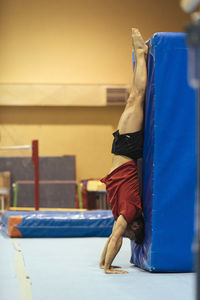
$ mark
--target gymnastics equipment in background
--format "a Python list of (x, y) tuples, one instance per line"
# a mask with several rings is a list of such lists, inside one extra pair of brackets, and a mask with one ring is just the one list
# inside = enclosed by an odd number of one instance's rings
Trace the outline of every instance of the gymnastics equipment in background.
[(194, 257), (192, 248), (195, 234), (195, 221), (194, 223), (197, 180), (196, 153), (196, 110), (195, 91), (188, 85), (187, 74), (187, 53), (188, 51), (185, 39), (185, 34), (181, 33), (157, 33), (149, 40), (148, 73), (148, 78), (145, 105), (145, 129), (143, 163), (143, 207), (146, 227), (145, 230), (145, 240), (142, 246), (131, 243), (132, 251), (131, 262), (144, 269), (151, 271), (188, 272), (194, 270)]
[[(6, 211), (2, 214), (1, 223), (2, 230), (11, 237), (19, 237), (23, 238), (32, 237), (87, 237), (106, 237), (110, 235), (112, 231), (112, 227), (114, 223), (114, 219), (111, 210), (100, 210), (86, 211), (86, 209), (80, 209), (70, 208), (66, 209), (46, 208), (39, 208), (39, 211), (34, 211), (30, 208), (29, 212), (27, 206), (24, 212), (22, 206), (19, 211)], [(106, 193), (102, 186), (102, 184), (96, 180), (87, 180), (84, 185), (84, 190), (89, 194), (93, 195), (86, 199), (82, 203), (91, 208), (92, 204), (96, 208), (97, 204), (101, 205), (105, 204), (106, 198)], [(56, 203), (60, 203), (58, 197), (55, 197)], [(69, 183), (67, 180), (64, 186), (69, 187)], [(79, 182), (73, 181), (73, 184), (79, 185)], [(16, 206), (12, 209), (17, 210)], [(63, 160), (61, 160), (62, 164), (63, 166)], [(51, 185), (55, 188), (54, 184)], [(66, 163), (69, 160), (65, 160)]]
[[(35, 201), (35, 210), (38, 210), (39, 208), (39, 161), (38, 157), (39, 153), (38, 146), (38, 140), (33, 140), (32, 143), (32, 145), (12, 146), (6, 146), (0, 147), (0, 150), (21, 150), (32, 149), (32, 162), (34, 166), (34, 183)], [(0, 170), (3, 172), (8, 171), (10, 171), (10, 167), (9, 163), (6, 167), (4, 166), (5, 167), (0, 166)], [(5, 158), (4, 157), (0, 158), (5, 160)]]
[(3, 213), (1, 218), (2, 226), (3, 231), (7, 233), (11, 237), (20, 237), (24, 238), (31, 237), (43, 237), (41, 238), (50, 237), (106, 237), (110, 235), (112, 231), (112, 227), (114, 223), (114, 219), (111, 210), (88, 211), (80, 210), (75, 211), (71, 211), (40, 211), (22, 212), (7, 211)]
[[(75, 156), (69, 156), (40, 157), (38, 159), (40, 172), (39, 187), (40, 205), (36, 208), (75, 208), (76, 181), (75, 166)], [(10, 209), (20, 209), (36, 207), (34, 195), (35, 188), (34, 171), (34, 167), (31, 161), (31, 158), (26, 156), (11, 157), (6, 156), (4, 157), (0, 157), (0, 171), (9, 171), (11, 174), (11, 184), (16, 186), (11, 193), (11, 203), (13, 207)]]
[(4, 210), (8, 210), (10, 206), (10, 179), (11, 175), (10, 172), (0, 172), (0, 197), (1, 201), (0, 202), (0, 212), (3, 212)]
[(77, 183), (77, 198), (78, 198), (76, 202), (77, 203), (76, 208), (80, 208), (80, 209), (84, 208), (90, 210), (97, 209), (101, 209), (105, 210), (110, 209), (110, 206), (108, 202), (107, 203), (106, 189), (104, 184), (100, 182), (100, 179), (93, 179), (89, 178), (91, 179), (82, 180), (78, 182)]
[(35, 210), (39, 210), (39, 153), (38, 144), (38, 140), (33, 140), (32, 143), (32, 162), (34, 166), (34, 179), (35, 197)]
[[(104, 185), (98, 179), (89, 179), (77, 181), (75, 177), (76, 174), (75, 169), (75, 156), (71, 155), (64, 155), (66, 156), (40, 157), (36, 161), (38, 175), (37, 175), (39, 186), (37, 192), (39, 189), (40, 206), (38, 202), (37, 210), (46, 208), (47, 210), (72, 208), (83, 209), (108, 209), (110, 208), (106, 200), (106, 193)], [(14, 157), (7, 156), (3, 157), (0, 157), (0, 171), (8, 170), (11, 175), (11, 184), (13, 188), (11, 191), (11, 205), (10, 210), (32, 210), (36, 207), (34, 195), (35, 188), (34, 169), (30, 157), (22, 156)], [(40, 181), (39, 178), (39, 172), (40, 174)], [(39, 165), (40, 167), (40, 173), (39, 170)]]
[[(40, 157), (36, 161), (38, 176), (37, 174), (39, 186), (37, 192), (39, 189), (40, 206), (38, 202), (37, 210), (46, 208), (47, 210), (72, 208), (83, 209), (108, 209), (110, 208), (106, 200), (106, 193), (104, 185), (98, 179), (89, 179), (77, 181), (75, 177), (76, 174), (75, 169), (75, 156), (71, 155), (64, 155), (66, 156)], [(7, 156), (3, 157), (0, 157), (0, 171), (8, 170), (11, 175), (11, 184), (13, 188), (11, 191), (11, 205), (10, 210), (34, 210), (35, 204), (34, 192), (35, 190), (34, 169), (30, 157), (24, 156), (12, 157)], [(2, 150), (6, 150), (4, 146)], [(39, 178), (39, 172), (40, 174), (40, 181)], [(40, 173), (39, 170), (39, 165), (40, 167)]]

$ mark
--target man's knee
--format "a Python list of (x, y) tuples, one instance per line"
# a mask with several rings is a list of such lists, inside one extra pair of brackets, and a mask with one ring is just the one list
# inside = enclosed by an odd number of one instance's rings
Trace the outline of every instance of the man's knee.
[(128, 121), (128, 119), (129, 119), (133, 121), (134, 119), (134, 122), (137, 122), (137, 119), (142, 119), (143, 121), (143, 103), (142, 101), (134, 100), (136, 101), (132, 102), (131, 101), (127, 103), (124, 113)]
[(136, 107), (138, 105), (143, 105), (145, 92), (145, 88), (141, 88), (139, 89), (138, 89), (131, 93), (127, 101), (127, 106), (130, 107)]

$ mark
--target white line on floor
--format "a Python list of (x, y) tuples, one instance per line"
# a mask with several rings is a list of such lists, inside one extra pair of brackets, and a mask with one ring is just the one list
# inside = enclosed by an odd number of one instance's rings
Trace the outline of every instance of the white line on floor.
[(19, 243), (17, 239), (12, 239), (12, 241), (15, 251), (15, 271), (18, 279), (19, 285), (19, 300), (32, 300), (32, 292), (31, 281), (26, 271), (22, 250)]

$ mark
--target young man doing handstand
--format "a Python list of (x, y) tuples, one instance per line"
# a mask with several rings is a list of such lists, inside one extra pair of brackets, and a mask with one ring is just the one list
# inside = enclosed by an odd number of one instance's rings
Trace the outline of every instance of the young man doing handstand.
[(106, 184), (107, 196), (107, 200), (110, 202), (115, 221), (112, 232), (105, 246), (100, 259), (100, 267), (108, 274), (127, 273), (126, 271), (120, 270), (116, 270), (116, 267), (112, 266), (112, 262), (119, 251), (121, 247), (123, 237), (127, 237), (140, 245), (144, 238), (144, 223), (142, 215), (141, 197), (139, 191), (139, 184), (136, 160), (142, 156), (143, 140), (143, 105), (146, 88), (147, 78), (146, 59), (148, 48), (145, 44), (140, 33), (137, 29), (132, 28), (132, 43), (135, 59), (135, 65), (131, 92), (124, 111), (119, 122), (117, 131), (113, 133), (114, 139), (112, 147), (113, 158), (112, 167), (109, 174), (100, 180)]

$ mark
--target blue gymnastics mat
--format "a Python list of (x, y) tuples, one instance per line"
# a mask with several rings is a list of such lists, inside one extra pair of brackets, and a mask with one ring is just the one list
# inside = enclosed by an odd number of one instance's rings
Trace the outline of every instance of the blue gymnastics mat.
[(196, 111), (195, 91), (188, 85), (187, 75), (188, 51), (185, 39), (185, 34), (181, 33), (157, 33), (151, 38), (149, 43), (148, 72), (148, 78), (145, 105), (145, 129), (143, 163), (143, 207), (146, 225), (146, 236), (143, 246), (137, 246), (132, 241), (132, 251), (131, 262), (144, 269), (151, 271), (188, 272), (193, 270), (194, 260), (192, 249), (194, 238), (195, 197), (197, 180), (196, 159)]
[(112, 231), (114, 220), (111, 210), (98, 210), (96, 211), (69, 211), (65, 212), (61, 211), (30, 211), (26, 212), (22, 211), (15, 212), (11, 211), (7, 211), (3, 213), (1, 218), (2, 226), (3, 231), (7, 233), (11, 237), (21, 237), (25, 238), (32, 237), (42, 237), (40, 238), (49, 237), (106, 237), (110, 235)]

